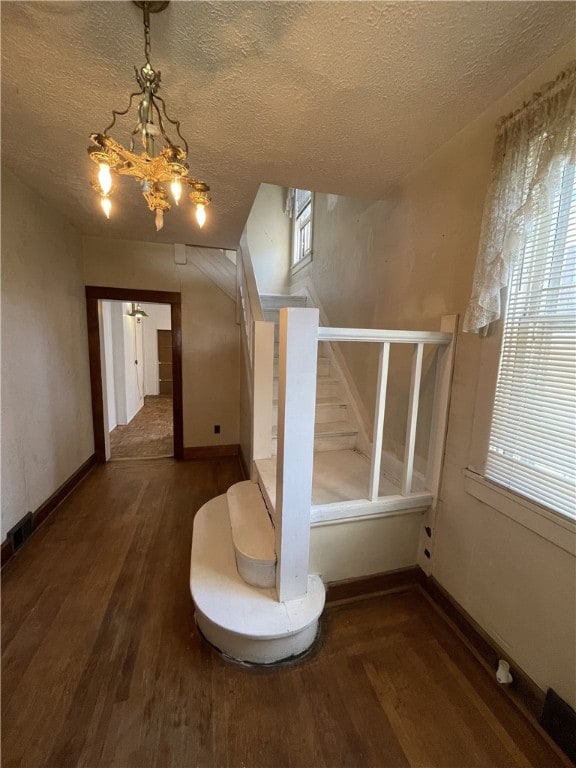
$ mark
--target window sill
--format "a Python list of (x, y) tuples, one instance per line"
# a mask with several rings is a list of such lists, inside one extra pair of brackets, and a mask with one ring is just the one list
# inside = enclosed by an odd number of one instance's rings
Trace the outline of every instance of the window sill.
[(312, 253), (311, 253), (291, 266), (291, 274), (292, 276), (296, 274), (302, 270), (309, 265), (312, 261)]
[(469, 469), (464, 469), (465, 489), (469, 494), (572, 555), (576, 556), (576, 522), (564, 516), (547, 509), (490, 481)]

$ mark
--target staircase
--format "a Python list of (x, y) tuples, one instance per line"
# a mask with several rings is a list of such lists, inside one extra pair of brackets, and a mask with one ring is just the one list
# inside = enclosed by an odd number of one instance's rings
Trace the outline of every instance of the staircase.
[[(314, 451), (318, 452), (354, 449), (356, 445), (358, 430), (353, 422), (344, 388), (331, 358), (328, 345), (321, 342), (318, 347), (315, 430)], [(279, 310), (284, 307), (306, 307), (306, 297), (279, 295), (261, 295), (261, 301), (265, 319), (275, 324), (274, 391), (272, 455), (276, 456), (277, 448), (278, 388), (278, 330)]]
[(294, 600), (279, 603), (275, 586), (276, 565), (275, 530), (258, 485), (248, 480), (231, 486), (227, 493), (209, 501), (196, 514), (193, 531), (190, 586), (195, 606), (195, 620), (204, 637), (228, 658), (250, 664), (271, 664), (301, 655), (314, 643), (318, 630), (318, 622), (324, 606), (325, 592), (320, 576), (308, 575), (307, 595)]
[[(309, 569), (337, 578), (349, 578), (385, 570), (389, 561), (397, 568), (395, 556), (385, 551), (384, 542), (397, 542), (403, 565), (405, 537), (417, 547), (421, 514), (429, 508), (433, 526), (443, 452), (453, 360), (457, 316), (442, 318), (441, 332), (320, 327), (318, 308), (308, 308), (304, 297), (260, 295), (248, 250), (237, 252), (237, 316), (241, 327), (249, 408), (250, 454), (245, 459), (254, 480), (233, 485), (227, 493), (207, 502), (195, 515), (190, 582), (197, 624), (204, 637), (228, 658), (250, 664), (271, 664), (303, 654), (314, 643), (325, 598), (323, 580)], [(355, 450), (358, 436), (354, 404), (334, 362), (332, 343), (376, 343), (379, 355), (373, 438), (368, 457)], [(390, 346), (406, 344), (412, 349), (412, 369), (409, 392), (404, 458), (397, 478), (389, 478), (382, 452)], [(416, 436), (425, 345), (436, 345), (437, 357), (427, 473), (421, 488), (415, 465)], [(279, 311), (283, 306), (281, 405), (278, 397)], [(368, 564), (362, 560), (366, 551), (371, 553)], [(280, 409), (281, 429), (277, 430)]]

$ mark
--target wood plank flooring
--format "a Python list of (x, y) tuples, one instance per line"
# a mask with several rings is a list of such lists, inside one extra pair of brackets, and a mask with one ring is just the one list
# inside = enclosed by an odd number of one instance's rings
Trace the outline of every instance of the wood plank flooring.
[(110, 434), (111, 459), (140, 458), (153, 458), (173, 456), (173, 404), (172, 397), (167, 395), (151, 396), (147, 395), (144, 399), (144, 405), (128, 424), (115, 427)]
[(418, 589), (326, 609), (319, 646), (300, 664), (267, 669), (245, 668), (226, 662), (200, 638), (194, 623), (188, 585), (191, 529), (194, 513), (204, 502), (241, 478), (236, 458), (189, 462), (162, 460), (112, 463), (97, 467), (3, 571), (2, 684), (2, 768), (101, 768), (197, 767), (304, 768), (438, 766), (442, 768), (555, 766), (564, 764), (534, 728), (518, 713)]

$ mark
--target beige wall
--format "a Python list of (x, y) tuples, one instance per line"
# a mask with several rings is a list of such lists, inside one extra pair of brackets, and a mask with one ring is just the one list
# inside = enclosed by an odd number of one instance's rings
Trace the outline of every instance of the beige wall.
[[(237, 444), (239, 440), (239, 332), (235, 320), (235, 303), (192, 264), (176, 265), (174, 259), (174, 249), (171, 245), (87, 237), (83, 239), (85, 284), (92, 285), (182, 292), (182, 306), (184, 447), (226, 444)], [(221, 425), (221, 434), (214, 434), (214, 424)]]
[[(441, 314), (464, 313), (470, 292), (484, 201), (489, 177), (495, 122), (500, 116), (517, 107), (539, 87), (556, 76), (574, 54), (566, 47), (456, 136), (403, 181), (385, 201), (373, 203), (339, 197), (332, 211), (326, 195), (317, 195), (313, 262), (308, 271), (331, 324), (374, 327), (438, 329)], [(572, 555), (465, 492), (463, 472), (469, 457), (481, 348), (487, 342), (474, 335), (459, 334), (446, 455), (436, 529), (432, 574), (542, 688), (552, 687), (571, 704), (576, 706), (576, 559)], [(359, 389), (370, 408), (372, 396), (365, 371), (376, 371), (376, 361), (360, 349), (347, 358)], [(346, 300), (342, 300), (342, 285), (346, 285)]]
[(253, 265), (259, 293), (287, 293), (289, 265), (290, 220), (284, 213), (284, 190), (280, 187), (268, 184), (261, 184), (246, 224), (245, 234)]
[(82, 271), (82, 245), (79, 233), (65, 218), (19, 181), (10, 171), (2, 169), (2, 425), (1, 433), (2, 469), (2, 541), (10, 528), (29, 510), (34, 511), (72, 475), (93, 452), (92, 422), (84, 291)]

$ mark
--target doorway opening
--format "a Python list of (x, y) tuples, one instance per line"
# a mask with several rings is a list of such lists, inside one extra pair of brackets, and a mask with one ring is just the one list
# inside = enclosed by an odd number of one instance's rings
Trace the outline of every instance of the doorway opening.
[(103, 350), (102, 369), (110, 445), (109, 456), (111, 460), (173, 457), (173, 421), (172, 338), (170, 304), (126, 302), (103, 300), (101, 306), (103, 325)]
[(172, 457), (183, 458), (181, 323), (180, 294), (174, 293), (88, 286), (86, 290), (95, 451), (97, 461)]

